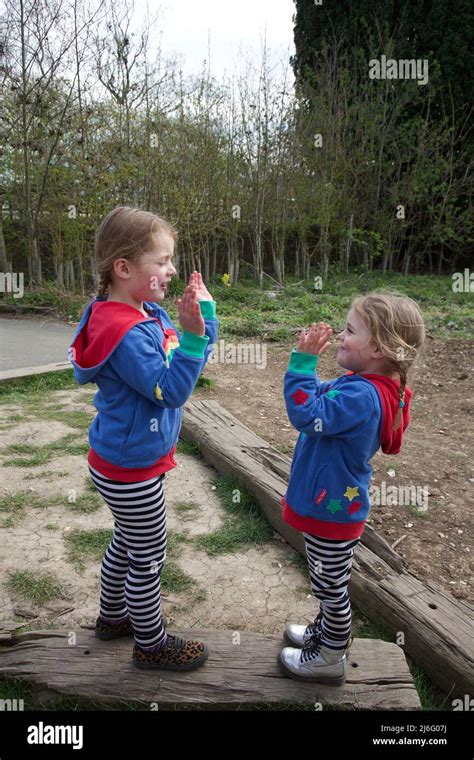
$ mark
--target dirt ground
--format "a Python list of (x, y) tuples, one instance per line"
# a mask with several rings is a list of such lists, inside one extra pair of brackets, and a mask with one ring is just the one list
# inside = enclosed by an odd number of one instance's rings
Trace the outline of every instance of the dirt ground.
[[(472, 342), (431, 340), (410, 384), (414, 392), (411, 423), (400, 455), (392, 458), (378, 453), (374, 459), (374, 484), (421, 486), (429, 489), (428, 508), (423, 514), (410, 505), (373, 506), (370, 522), (391, 544), (401, 538), (396, 549), (419, 578), (437, 582), (456, 598), (473, 601), (472, 580), (473, 435), (470, 414), (472, 406)], [(27, 507), (14, 526), (0, 528), (0, 536), (4, 549), (0, 572), (0, 619), (13, 619), (19, 609), (62, 626), (93, 625), (98, 609), (100, 560), (88, 559), (81, 568), (68, 560), (65, 536), (74, 529), (89, 530), (113, 527), (111, 515), (105, 504), (90, 514), (70, 510), (66, 497), (72, 488), (84, 494), (88, 466), (85, 456), (61, 456), (43, 465), (32, 467), (6, 466), (0, 455), (1, 496), (28, 490), (46, 500), (64, 493), (63, 505)], [(212, 557), (188, 542), (181, 545), (176, 564), (196, 581), (191, 590), (165, 596), (162, 609), (178, 628), (226, 628), (237, 631), (280, 632), (287, 623), (313, 619), (317, 604), (310, 594), (307, 576), (294, 563), (295, 551), (276, 534), (270, 543)], [(194, 398), (215, 398), (259, 435), (290, 456), (298, 433), (288, 423), (282, 392), (283, 378), (292, 344), (267, 344), (266, 368), (245, 364), (209, 364), (204, 374), (216, 382), (212, 389), (196, 389)], [(215, 530), (225, 517), (211, 483), (215, 472), (211, 465), (181, 453), (177, 467), (168, 473), (165, 482), (169, 531), (183, 533), (189, 538)], [(25, 569), (51, 572), (65, 584), (65, 597), (39, 607), (23, 601), (8, 590), (8, 572)], [(10, 443), (48, 443), (76, 430), (59, 421), (40, 419), (16, 424), (0, 432), (0, 448)], [(93, 410), (89, 402), (94, 386), (50, 393), (49, 404), (61, 404), (63, 411)], [(319, 371), (323, 380), (341, 374), (332, 349), (320, 362)], [(2, 407), (4, 421), (23, 410), (14, 404)], [(196, 506), (184, 513), (175, 507), (183, 500)], [(26, 479), (26, 476), (50, 472), (47, 478)]]
[[(398, 456), (388, 456), (378, 452), (373, 460), (373, 486), (414, 486), (426, 488), (428, 509), (424, 513), (409, 504), (373, 505), (368, 521), (391, 544), (402, 538), (395, 548), (407, 563), (410, 570), (421, 579), (437, 582), (454, 597), (474, 601), (473, 582), (474, 560), (472, 549), (474, 491), (473, 400), (473, 342), (466, 340), (439, 340), (428, 338), (425, 351), (409, 380), (414, 396), (411, 405), (411, 423), (405, 434), (402, 450)], [(283, 398), (283, 377), (287, 367), (291, 348), (297, 344), (274, 344), (267, 345), (266, 367), (257, 367), (258, 361), (253, 364), (225, 363), (225, 352), (220, 349), (219, 356), (223, 361), (207, 365), (204, 374), (215, 381), (215, 388), (195, 390), (194, 397), (216, 399), (248, 427), (290, 457), (298, 434), (288, 421)], [(334, 346), (320, 359), (318, 370), (323, 380), (338, 376), (343, 372), (335, 360), (336, 350)]]
[[(0, 512), (0, 538), (3, 548), (0, 570), (0, 620), (51, 621), (57, 626), (93, 625), (97, 616), (100, 584), (100, 559), (85, 558), (82, 565), (69, 561), (66, 536), (76, 530), (88, 531), (112, 528), (113, 521), (110, 511), (104, 503), (97, 511), (86, 513), (74, 511), (67, 502), (73, 488), (80, 495), (86, 492), (88, 469), (85, 455), (58, 456), (43, 465), (22, 467), (3, 464), (7, 458), (4, 454), (0, 459), (1, 486), (0, 498), (28, 490), (39, 499), (39, 506), (27, 506), (10, 527), (3, 526), (5, 513)], [(310, 593), (308, 578), (294, 562), (295, 552), (276, 532), (273, 539), (264, 545), (244, 547), (236, 551), (211, 557), (188, 542), (180, 544), (180, 554), (170, 559), (195, 581), (189, 590), (163, 595), (163, 612), (176, 627), (183, 629), (201, 628), (272, 633), (282, 632), (289, 622), (313, 620), (318, 604)], [(216, 474), (214, 467), (191, 455), (178, 454), (178, 466), (166, 474), (164, 485), (167, 508), (167, 527), (170, 534), (182, 534), (189, 539), (218, 529), (226, 516), (211, 483)], [(64, 587), (64, 596), (38, 605), (20, 598), (7, 587), (10, 573), (24, 570), (53, 575)], [(40, 445), (55, 441), (70, 433), (82, 434), (61, 422), (40, 419), (18, 423), (14, 428), (0, 430), (0, 448), (13, 443)], [(93, 386), (82, 389), (51, 392), (48, 404), (62, 407), (61, 411), (94, 411), (89, 401)], [(21, 404), (2, 406), (3, 421), (22, 412)], [(47, 506), (47, 502), (59, 496), (64, 496), (62, 504)], [(175, 507), (184, 502), (189, 506), (184, 512)], [(48, 473), (47, 477), (29, 477)]]

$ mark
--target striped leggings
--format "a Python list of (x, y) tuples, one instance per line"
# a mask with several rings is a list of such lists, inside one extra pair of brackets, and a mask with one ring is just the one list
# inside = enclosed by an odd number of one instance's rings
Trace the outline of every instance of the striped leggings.
[(330, 649), (341, 649), (349, 642), (352, 622), (351, 605), (347, 587), (350, 579), (353, 553), (361, 538), (349, 540), (340, 540), (328, 539), (309, 534), (303, 533), (310, 576), (312, 593), (320, 600), (320, 611), (322, 615), (322, 643)]
[(140, 482), (126, 483), (110, 480), (89, 466), (90, 476), (95, 486), (112, 512), (114, 519), (113, 537), (104, 555), (101, 566), (100, 616), (112, 622), (122, 620), (129, 614), (133, 626), (136, 645), (145, 648), (152, 648), (162, 643), (166, 637), (161, 618), (160, 579), (166, 555), (166, 508), (162, 483), (164, 475)]

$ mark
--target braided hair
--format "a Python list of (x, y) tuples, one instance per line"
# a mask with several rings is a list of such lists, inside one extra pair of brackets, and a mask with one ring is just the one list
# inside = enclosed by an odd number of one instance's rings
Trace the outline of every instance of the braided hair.
[(97, 292), (98, 297), (104, 297), (108, 291), (111, 280), (110, 272), (101, 272)]

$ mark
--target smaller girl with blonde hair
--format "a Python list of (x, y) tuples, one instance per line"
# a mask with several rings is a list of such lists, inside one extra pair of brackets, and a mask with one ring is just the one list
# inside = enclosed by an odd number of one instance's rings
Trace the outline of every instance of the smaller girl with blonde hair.
[(351, 606), (348, 590), (354, 551), (362, 536), (370, 509), (369, 487), (372, 471), (370, 461), (380, 447), (385, 454), (399, 454), (403, 434), (409, 423), (412, 392), (407, 383), (407, 374), (425, 340), (423, 316), (413, 299), (396, 294), (373, 293), (355, 298), (340, 336), (337, 362), (349, 372), (333, 380), (321, 382), (316, 373), (317, 358), (330, 347), (331, 328), (324, 323), (312, 324), (307, 334), (303, 327), (297, 349), (293, 349), (284, 381), (284, 395), (289, 420), (300, 433), (295, 447), (286, 496), (281, 499), (284, 521), (303, 532), (313, 594), (320, 600), (320, 612), (309, 626), (290, 624), (283, 635), (289, 644), (279, 655), (280, 665), (289, 677), (305, 681), (341, 685), (346, 680), (346, 652), (351, 643)]

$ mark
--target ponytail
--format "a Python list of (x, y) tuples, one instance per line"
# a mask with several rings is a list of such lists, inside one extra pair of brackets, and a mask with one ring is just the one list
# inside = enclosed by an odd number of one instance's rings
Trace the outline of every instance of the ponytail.
[(99, 286), (97, 291), (98, 297), (104, 297), (109, 288), (110, 282), (110, 273), (104, 272), (100, 274)]
[(399, 408), (395, 420), (393, 428), (394, 431), (398, 430), (402, 422), (403, 418), (403, 408), (405, 405), (404, 398), (405, 394), (405, 390), (407, 382), (407, 368), (401, 364), (398, 368), (398, 370), (400, 377), (400, 387), (399, 394), (400, 398), (399, 403)]

